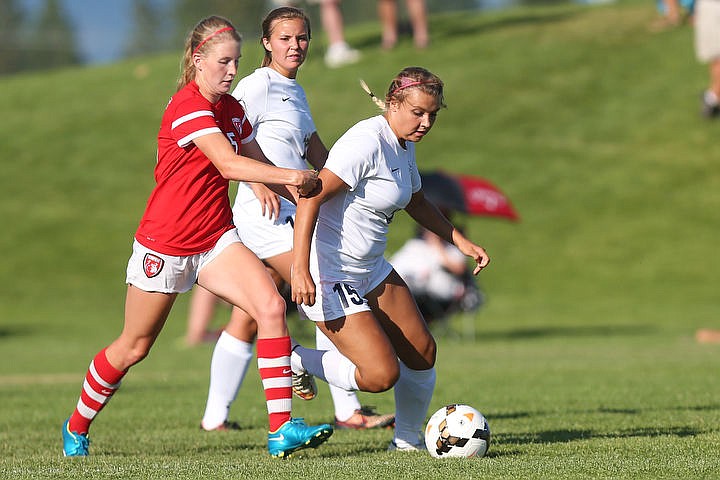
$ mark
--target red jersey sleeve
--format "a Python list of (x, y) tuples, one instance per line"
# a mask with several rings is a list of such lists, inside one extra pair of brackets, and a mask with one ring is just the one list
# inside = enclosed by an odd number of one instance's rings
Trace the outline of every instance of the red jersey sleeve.
[(217, 121), (211, 104), (201, 96), (195, 96), (178, 101), (180, 102), (174, 107), (170, 128), (171, 136), (180, 148), (185, 147), (198, 137), (212, 133), (222, 133)]

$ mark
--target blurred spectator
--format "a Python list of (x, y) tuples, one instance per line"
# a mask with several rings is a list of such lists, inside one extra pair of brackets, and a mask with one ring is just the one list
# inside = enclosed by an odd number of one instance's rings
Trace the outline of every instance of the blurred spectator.
[(696, 333), (696, 338), (697, 342), (702, 343), (720, 343), (720, 330), (708, 329), (699, 329)]
[(461, 296), (463, 288), (462, 275), (466, 268), (465, 256), (455, 246), (448, 243), (438, 236), (425, 229), (421, 229), (416, 237), (408, 240), (390, 259), (391, 264), (406, 282), (414, 294), (429, 294), (443, 301), (450, 301)]
[(695, 17), (695, 50), (698, 60), (709, 65), (709, 85), (701, 95), (701, 114), (707, 118), (717, 118), (720, 114), (720, 2), (716, 0), (698, 0)]
[(414, 297), (423, 315), (428, 322), (456, 311), (471, 311), (476, 309), (482, 304), (482, 296), (469, 269), (465, 257), (458, 248), (426, 229), (419, 228), (417, 236), (409, 240), (388, 260), (407, 284)]
[[(394, 48), (398, 40), (398, 29), (397, 0), (378, 0), (378, 15), (380, 19), (382, 30), (382, 48), (388, 50)], [(413, 40), (416, 48), (423, 49), (427, 47), (429, 42), (429, 38), (425, 0), (405, 0), (406, 7), (408, 11), (413, 34)]]
[(695, 0), (657, 0), (657, 10), (662, 16), (652, 23), (650, 27), (651, 31), (659, 32), (680, 26), (687, 19), (692, 18), (694, 9)]
[[(305, 0), (307, 4), (316, 4), (320, 5), (320, 9), (321, 21), (328, 40), (328, 45), (324, 59), (327, 66), (331, 68), (335, 68), (355, 63), (359, 60), (361, 55), (359, 51), (350, 47), (345, 40), (344, 35), (344, 23), (342, 13), (340, 6), (340, 0)], [(284, 6), (298, 6), (301, 2), (298, 0), (271, 0), (273, 7)]]
[(204, 343), (215, 343), (222, 332), (222, 328), (215, 330), (211, 329), (210, 325), (215, 314), (216, 308), (219, 303), (226, 303), (214, 294), (199, 286), (195, 286), (190, 300), (188, 322), (184, 342), (188, 346), (195, 346)]

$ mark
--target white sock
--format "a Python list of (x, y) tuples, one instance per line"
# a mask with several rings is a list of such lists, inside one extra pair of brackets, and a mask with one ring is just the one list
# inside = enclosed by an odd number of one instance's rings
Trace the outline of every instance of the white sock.
[(324, 381), (345, 390), (358, 390), (358, 386), (355, 379), (356, 366), (336, 350), (323, 351), (311, 349), (298, 345), (293, 350), (291, 356), (291, 368), (296, 372), (307, 372)]
[[(355, 391), (348, 391), (328, 383), (333, 402), (336, 420), (345, 421), (349, 419), (354, 415), (355, 411), (360, 409), (361, 406)], [(316, 346), (317, 350), (337, 350), (337, 347), (332, 342), (320, 329), (316, 328)]]
[(421, 434), (435, 386), (436, 374), (434, 367), (428, 370), (411, 370), (400, 361), (400, 376), (394, 387), (395, 406), (396, 412), (394, 438), (395, 445), (404, 446), (408, 444), (415, 446), (422, 443)]
[(210, 383), (205, 413), (202, 422), (203, 429), (211, 430), (223, 424), (228, 418), (230, 406), (235, 399), (253, 356), (253, 344), (238, 339), (223, 331), (216, 344), (211, 361), (210, 376)]

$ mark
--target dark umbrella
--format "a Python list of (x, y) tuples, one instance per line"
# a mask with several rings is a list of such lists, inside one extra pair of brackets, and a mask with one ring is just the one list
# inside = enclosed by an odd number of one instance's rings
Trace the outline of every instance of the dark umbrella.
[(467, 213), (467, 209), (464, 194), (462, 188), (456, 179), (442, 172), (435, 171), (421, 173), (421, 177), (422, 187), (425, 197), (440, 209), (455, 212)]
[(439, 171), (422, 172), (421, 177), (423, 192), (428, 199), (442, 210), (464, 213), (477, 216), (492, 216), (503, 217), (515, 221), (519, 218), (509, 200), (499, 189), (486, 179), (476, 176), (451, 174)]

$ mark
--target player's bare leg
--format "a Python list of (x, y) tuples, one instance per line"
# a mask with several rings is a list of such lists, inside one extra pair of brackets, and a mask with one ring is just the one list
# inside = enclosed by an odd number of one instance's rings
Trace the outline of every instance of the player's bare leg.
[(397, 273), (393, 270), (384, 282), (368, 296), (368, 301), (391, 341), (400, 360), (400, 374), (394, 388), (396, 413), (394, 437), (389, 446), (389, 450), (410, 451), (424, 450), (424, 443), (420, 434), (434, 390), (436, 377), (434, 366), (436, 354), (436, 344), (407, 286)]
[[(198, 283), (232, 304), (241, 308), (257, 322), (258, 333), (257, 347), (258, 367), (265, 391), (269, 422), (268, 449), (271, 456), (284, 457), (299, 449), (316, 447), (329, 438), (333, 431), (330, 425), (307, 426), (301, 419), (291, 419), (291, 396), (290, 340), (285, 319), (285, 302), (279, 294), (271, 277), (264, 265), (247, 247), (240, 243), (233, 243), (200, 271)], [(253, 282), (247, 282), (246, 278), (252, 278)]]
[[(288, 332), (284, 317), (285, 305), (264, 265), (249, 249), (240, 243), (233, 243), (200, 271), (198, 279), (199, 284), (230, 303), (241, 308), (258, 322), (258, 338), (274, 338), (287, 336)], [(253, 282), (247, 282), (247, 278), (252, 278)]]
[(125, 322), (120, 336), (107, 347), (106, 352), (109, 363), (119, 370), (126, 370), (146, 357), (164, 325), (176, 298), (177, 294), (160, 293), (156, 292), (146, 292), (129, 284), (127, 291), (125, 309)]
[(420, 313), (408, 287), (398, 274), (393, 269), (384, 282), (367, 295), (368, 302), (376, 318), (382, 326), (400, 360), (411, 369), (420, 370), (425, 370), (433, 367), (435, 362), (436, 348), (435, 341), (425, 321)]
[(108, 346), (95, 355), (86, 374), (79, 400), (73, 413), (65, 422), (62, 428), (63, 452), (65, 456), (87, 456), (89, 452), (89, 443), (88, 432), (92, 422), (99, 412), (103, 409), (120, 386), (121, 381), (130, 367), (145, 358), (161, 330), (166, 320), (177, 294), (169, 294), (143, 291), (129, 284), (127, 289), (124, 326), (120, 336)]
[[(341, 355), (356, 367), (354, 378), (356, 389), (368, 392), (382, 392), (392, 388), (399, 375), (399, 367), (396, 353), (393, 347), (379, 322), (370, 311), (364, 311), (334, 320), (323, 322), (316, 322), (317, 327), (336, 345)], [(327, 377), (328, 382), (338, 384)], [(345, 388), (347, 385), (337, 385)]]

